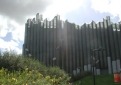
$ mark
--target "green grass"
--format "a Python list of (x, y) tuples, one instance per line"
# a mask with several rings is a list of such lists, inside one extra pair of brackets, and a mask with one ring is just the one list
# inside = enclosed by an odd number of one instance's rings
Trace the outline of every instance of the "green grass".
[[(115, 83), (114, 80), (113, 74), (109, 74), (111, 75), (96, 75), (95, 77), (96, 85), (121, 85), (121, 81), (120, 83)], [(90, 85), (94, 85), (93, 80), (93, 76), (88, 76), (76, 82), (74, 82), (74, 85)], [(79, 84), (79, 83), (80, 83), (81, 84)]]

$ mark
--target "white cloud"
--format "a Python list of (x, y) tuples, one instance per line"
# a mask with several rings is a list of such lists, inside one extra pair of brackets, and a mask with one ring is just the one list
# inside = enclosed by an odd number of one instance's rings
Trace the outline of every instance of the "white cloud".
[[(25, 22), (25, 19), (30, 18), (32, 18), (28, 16), (33, 16), (33, 13), (36, 13), (37, 11), (43, 13), (44, 17), (52, 19), (56, 14), (62, 15), (60, 16), (62, 17), (60, 18), (65, 19), (65, 17), (66, 13), (74, 10), (77, 9), (83, 5), (83, 1), (85, 0), (51, 0), (54, 2), (52, 3), (48, 0), (46, 1), (42, 0), (42, 2), (38, 0), (35, 1), (34, 7), (31, 6), (33, 6), (32, 0), (31, 1), (27, 0), (26, 5), (25, 4), (21, 6), (20, 6), (16, 4), (20, 3), (19, 1), (14, 3), (10, 2), (9, 1), (10, 6), (8, 7), (12, 8), (12, 10), (7, 10), (5, 5), (4, 7), (4, 4), (1, 4), (1, 6), (3, 9), (4, 10), (0, 11), (0, 37), (5, 37), (8, 32), (11, 32), (12, 34), (12, 40), (9, 42), (7, 42), (0, 38), (0, 42), (1, 42), (0, 48), (4, 49), (8, 49), (12, 48), (10, 49), (17, 51), (19, 53), (21, 53), (21, 49), (18, 48), (20, 42), (21, 44), (21, 41), (24, 41), (24, 36), (25, 24), (22, 24), (27, 22)], [(27, 10), (22, 9), (25, 12), (18, 11), (18, 9), (21, 9), (21, 7), (22, 7), (25, 6), (24, 8)], [(12, 11), (16, 6), (17, 8), (13, 10), (17, 10), (15, 11)], [(29, 8), (31, 7), (32, 7), (32, 8), (32, 9), (27, 9)], [(36, 8), (39, 6), (40, 9)], [(22, 23), (18, 23), (18, 22), (22, 22)], [(4, 16), (2, 15), (3, 13), (4, 15)], [(41, 2), (40, 4), (38, 3)], [(45, 10), (44, 12), (42, 11)], [(33, 11), (31, 10), (33, 9)], [(41, 5), (43, 6), (40, 6)], [(14, 13), (15, 12), (17, 13)], [(22, 13), (24, 14), (21, 14)]]
[(47, 17), (51, 19), (56, 15), (58, 14), (61, 15), (62, 19), (65, 19), (65, 14), (76, 9), (77, 9), (83, 5), (83, 0), (53, 0), (53, 4), (47, 7), (46, 11), (43, 13), (45, 18), (46, 17)]
[(21, 54), (22, 53), (22, 49), (20, 49), (16, 46), (20, 45), (16, 42), (12, 40), (8, 42), (7, 42), (0, 38), (0, 44), (1, 42), (0, 47), (0, 49), (5, 50), (6, 50), (6, 49), (10, 51), (11, 50), (13, 50), (17, 52), (17, 54)]
[(12, 34), (12, 39), (18, 42), (21, 41), (25, 40), (24, 39), (24, 32), (25, 26), (23, 25), (19, 25), (17, 22), (6, 17), (5, 19), (5, 17), (1, 15), (0, 18), (0, 24), (1, 22), (0, 27), (0, 37), (5, 37), (8, 32), (11, 32)]
[(7, 28), (6, 30), (7, 26), (7, 22), (6, 24), (7, 20), (7, 19), (1, 16), (0, 17), (0, 37), (5, 37), (7, 33)]
[(9, 17), (5, 17), (1, 15), (0, 16), (0, 24), (1, 22), (0, 27), (0, 37), (5, 37), (8, 32), (11, 32), (12, 36), (12, 37), (11, 41), (7, 42), (0, 38), (0, 44), (1, 42), (0, 47), (0, 48), (4, 50), (5, 49), (11, 50), (9, 49), (14, 50), (16, 51), (16, 52), (20, 54), (21, 52), (22, 54), (22, 50), (18, 48), (20, 42), (24, 40), (24, 32), (25, 26), (24, 25), (20, 25), (16, 22), (15, 21), (8, 18)]
[(5, 37), (7, 33), (7, 29), (2, 29), (0, 32), (0, 37)]
[(16, 22), (14, 21), (9, 22), (11, 23), (11, 24), (15, 29), (11, 31), (12, 35), (12, 39), (17, 41), (17, 42), (25, 40), (24, 39), (24, 32), (25, 26), (24, 25), (20, 25)]
[(112, 14), (114, 17), (116, 16), (120, 16), (119, 17), (121, 21), (121, 10), (120, 12), (121, 4), (121, 0), (91, 0), (92, 4), (92, 7), (93, 9), (102, 13), (104, 12)]

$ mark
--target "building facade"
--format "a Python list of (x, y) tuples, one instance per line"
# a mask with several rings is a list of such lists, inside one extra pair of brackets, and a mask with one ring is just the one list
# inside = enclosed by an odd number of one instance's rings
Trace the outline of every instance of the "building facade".
[[(58, 15), (54, 17), (50, 22), (46, 19), (43, 20), (42, 15), (40, 15), (37, 12), (36, 17), (37, 18), (29, 19), (28, 19), (25, 25), (25, 35), (23, 47), (23, 55), (27, 55), (39, 60), (39, 61), (44, 63), (47, 66), (51, 66), (55, 65), (60, 67), (62, 69), (71, 74), (75, 74), (81, 71), (84, 71), (91, 70), (92, 64), (97, 60), (99, 60), (99, 63), (96, 63), (95, 69), (95, 73), (99, 75), (100, 74), (111, 74), (119, 71), (120, 69), (121, 63), (120, 65), (121, 57), (121, 23), (113, 23), (110, 21), (110, 17), (108, 16), (100, 22), (96, 23), (93, 21), (89, 24), (84, 23), (84, 24), (80, 26), (73, 23), (68, 22), (67, 20), (65, 21), (60, 20), (60, 16)], [(95, 49), (101, 46), (105, 48), (105, 51), (96, 51), (93, 56), (93, 49)], [(94, 60), (93, 58), (95, 58), (95, 61)]]

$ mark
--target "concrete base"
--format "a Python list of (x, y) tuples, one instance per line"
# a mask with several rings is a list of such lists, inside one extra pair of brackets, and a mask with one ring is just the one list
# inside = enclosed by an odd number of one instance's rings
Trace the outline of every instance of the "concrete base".
[(96, 69), (97, 73), (97, 75), (100, 75), (100, 69)]
[(73, 75), (76, 75), (77, 74), (75, 69), (74, 71), (73, 69)]
[(87, 69), (87, 65), (84, 65), (84, 71), (85, 71), (89, 70)]
[(91, 71), (91, 64), (88, 64), (88, 71)]
[(113, 73), (116, 73), (117, 72), (116, 65), (116, 61), (112, 61), (112, 65)]
[(112, 70), (111, 63), (111, 58), (109, 57), (107, 57), (108, 65), (108, 73), (111, 74), (112, 74)]
[(121, 69), (120, 64), (120, 60), (118, 59), (116, 60), (117, 72), (120, 72)]
[(77, 74), (80, 73), (80, 69), (77, 68)]

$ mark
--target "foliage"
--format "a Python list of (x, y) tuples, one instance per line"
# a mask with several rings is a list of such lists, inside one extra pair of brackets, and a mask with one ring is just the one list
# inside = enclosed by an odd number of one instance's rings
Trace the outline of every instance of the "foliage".
[(40, 73), (40, 72), (32, 70), (33, 71), (29, 71), (28, 68), (27, 68), (21, 72), (22, 71), (16, 71), (10, 72), (6, 69), (2, 68), (0, 71), (0, 84), (7, 85), (68, 85), (66, 83), (62, 82), (62, 78), (60, 76), (59, 78), (53, 77), (48, 76), (50, 75), (46, 76), (42, 76), (44, 75)]
[(64, 70), (60, 70), (60, 68), (58, 67), (50, 67), (47, 72), (49, 73), (46, 73), (52, 77), (58, 78), (61, 77), (63, 82), (66, 82), (70, 80), (70, 76), (69, 78), (68, 74), (66, 74)]
[(89, 71), (82, 71), (82, 72), (75, 75), (72, 75), (71, 80), (69, 81), (73, 82), (81, 79), (87, 76), (91, 75), (93, 74)]
[[(18, 79), (17, 80), (17, 81), (26, 83), (32, 83), (28, 81), (29, 79), (36, 80), (36, 84), (37, 82), (42, 83), (42, 81), (41, 80), (43, 80), (43, 83), (45, 82), (47, 84), (45, 84), (43, 85), (51, 85), (50, 83), (48, 84), (47, 83), (46, 78), (46, 77), (50, 79), (48, 80), (51, 81), (51, 79), (54, 83), (58, 83), (59, 84), (60, 82), (60, 85), (65, 85), (63, 84), (67, 85), (65, 84), (69, 81), (70, 77), (65, 73), (66, 72), (62, 70), (58, 67), (47, 67), (41, 63), (39, 61), (32, 58), (23, 57), (23, 56), (12, 53), (12, 54), (7, 51), (5, 52), (1, 55), (0, 56), (0, 69), (4, 69), (2, 70), (7, 73), (7, 72), (12, 75), (11, 78), (16, 78), (12, 80)], [(36, 79), (37, 75), (38, 73), (39, 75), (39, 73), (43, 75), (43, 78), (40, 80), (40, 79)], [(35, 72), (31, 75), (33, 76), (24, 76), (25, 73), (25, 75), (29, 74), (32, 70), (33, 71)], [(9, 80), (4, 79), (7, 78), (7, 74), (4, 74), (5, 77), (4, 77), (3, 81), (7, 81)], [(25, 69), (27, 68), (28, 69), (28, 74), (27, 72)], [(0, 80), (0, 84), (2, 81), (3, 80)], [(19, 85), (18, 83), (15, 85)], [(22, 76), (23, 74), (23, 78)], [(6, 82), (4, 82), (2, 82), (4, 83)], [(32, 84), (28, 84), (30, 85)], [(38, 85), (40, 85), (39, 83)], [(21, 74), (18, 74), (19, 73)]]

